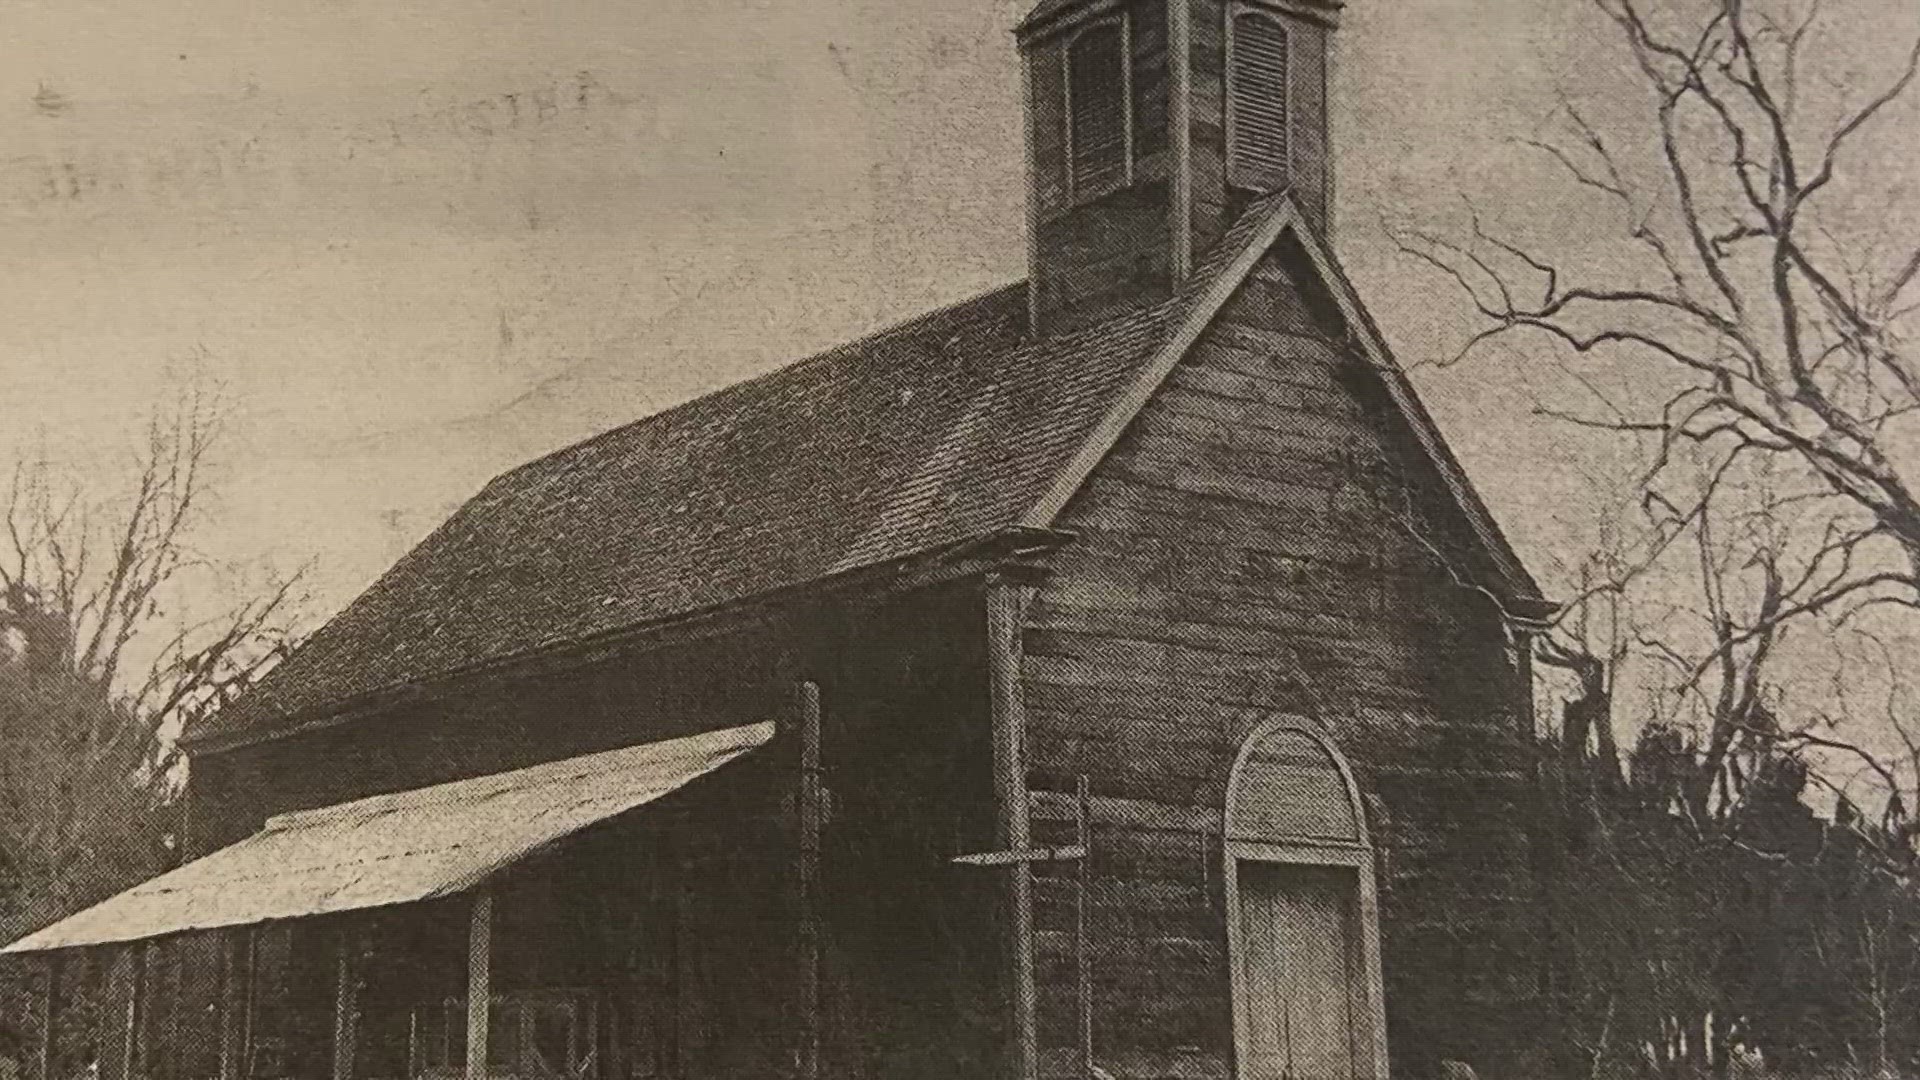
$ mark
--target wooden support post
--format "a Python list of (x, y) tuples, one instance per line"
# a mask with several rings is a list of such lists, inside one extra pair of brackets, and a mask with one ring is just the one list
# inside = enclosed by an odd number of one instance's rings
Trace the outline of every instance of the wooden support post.
[(796, 704), (800, 753), (798, 805), (799, 833), (798, 839), (800, 968), (799, 989), (802, 1030), (798, 1053), (798, 1074), (801, 1080), (817, 1080), (820, 1073), (821, 1035), (822, 934), (820, 885), (822, 837), (825, 815), (825, 789), (822, 781), (820, 688), (815, 682), (803, 681), (798, 685)]
[(421, 1075), (423, 1068), (424, 1055), (419, 1027), (419, 1011), (410, 1011), (408, 1017), (407, 1054), (407, 1076), (410, 1080)]
[[(1004, 850), (1021, 853), (1029, 848), (1029, 803), (1025, 759), (1026, 724), (1022, 675), (1022, 638), (1029, 587), (997, 573), (987, 579), (986, 602), (988, 682), (998, 840)], [(1027, 861), (1008, 863), (1007, 907), (1009, 931), (1007, 946), (1007, 980), (1011, 1007), (1009, 1075), (1015, 1080), (1036, 1080), (1039, 1071), (1031, 875)]]
[(533, 1047), (535, 1035), (535, 1014), (533, 1009), (523, 1007), (514, 1011), (516, 1056), (504, 1064), (505, 1069), (517, 1075), (534, 1076), (533, 1065), (539, 1054)]
[(1539, 736), (1534, 697), (1533, 653), (1536, 635), (1526, 630), (1517, 628), (1512, 631), (1514, 639), (1517, 703), (1517, 718), (1522, 736), (1529, 740)]
[(473, 895), (469, 932), (469, 963), (467, 995), (467, 1036), (465, 1074), (466, 1080), (484, 1080), (487, 1074), (490, 1008), (491, 1002), (491, 958), (494, 897), (490, 891), (482, 890)]
[(1169, 120), (1172, 133), (1173, 165), (1172, 269), (1175, 283), (1184, 283), (1192, 272), (1195, 252), (1192, 109), (1195, 90), (1193, 83), (1192, 21), (1188, 0), (1169, 0), (1167, 8), (1168, 26), (1168, 74), (1170, 85)]
[(692, 822), (691, 816), (680, 810), (668, 821), (662, 835), (663, 845), (669, 857), (664, 878), (670, 891), (667, 901), (670, 930), (666, 965), (668, 1008), (662, 1028), (663, 1056), (670, 1076), (686, 1076), (691, 1070), (690, 1035), (693, 1030), (692, 991), (689, 985), (692, 966), (690, 882), (691, 861), (696, 855), (689, 832)]
[(44, 965), (44, 982), (42, 990), (42, 1008), (43, 1026), (39, 1057), (39, 1080), (55, 1080), (59, 1054), (59, 1010), (64, 958), (64, 953), (56, 951), (47, 954)]
[(1088, 920), (1091, 871), (1089, 813), (1090, 805), (1088, 777), (1083, 774), (1076, 778), (1076, 845), (1083, 853), (1076, 863), (1076, 882), (1074, 927), (1078, 1016), (1078, 1048), (1079, 1080), (1091, 1080), (1094, 1076), (1093, 1035), (1093, 1008), (1090, 955), (1090, 937)]
[(238, 1046), (243, 1002), (238, 943), (242, 931), (229, 928), (216, 931), (219, 951), (220, 979), (218, 1046), (218, 1080), (238, 1080), (240, 1059)]
[(144, 1076), (145, 1012), (145, 992), (147, 956), (147, 941), (136, 941), (127, 946), (128, 953), (127, 998), (124, 1011), (125, 1023), (119, 1075), (122, 1080), (140, 1080)]
[(222, 985), (219, 1080), (242, 1080), (248, 1073), (247, 1060), (252, 1018), (253, 954), (253, 928), (238, 927), (221, 931)]
[(336, 942), (334, 1039), (333, 1044), (333, 1080), (353, 1080), (359, 1021), (359, 936), (355, 927), (344, 925), (339, 928)]

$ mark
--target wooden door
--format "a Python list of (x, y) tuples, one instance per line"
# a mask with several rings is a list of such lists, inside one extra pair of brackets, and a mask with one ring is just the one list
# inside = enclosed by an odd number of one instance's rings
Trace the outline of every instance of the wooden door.
[(1240, 905), (1239, 990), (1243, 998), (1240, 1080), (1367, 1080), (1355, 1066), (1354, 965), (1358, 954), (1353, 937), (1356, 877), (1350, 869), (1241, 861), (1237, 873)]

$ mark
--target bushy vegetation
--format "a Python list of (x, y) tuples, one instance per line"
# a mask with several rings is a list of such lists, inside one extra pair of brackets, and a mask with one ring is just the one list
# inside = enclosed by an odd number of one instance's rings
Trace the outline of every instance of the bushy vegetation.
[(1624, 773), (1608, 761), (1551, 746), (1542, 764), (1544, 813), (1536, 840), (1546, 905), (1542, 991), (1557, 1019), (1553, 1056), (1557, 1075), (1587, 1078), (1920, 1076), (1920, 899), (1905, 839), (1850, 811), (1825, 819), (1808, 807), (1809, 765), (1786, 750), (1755, 759), (1744, 799), (1709, 831), (1697, 830), (1677, 809), (1678, 793), (1658, 758), (1671, 750), (1669, 735), (1655, 729), (1642, 736)]

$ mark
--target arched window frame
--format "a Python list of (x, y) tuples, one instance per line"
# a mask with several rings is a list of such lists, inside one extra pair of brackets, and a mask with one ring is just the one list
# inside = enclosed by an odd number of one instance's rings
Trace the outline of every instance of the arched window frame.
[[(1133, 50), (1131, 22), (1126, 12), (1121, 11), (1087, 21), (1079, 26), (1061, 42), (1062, 99), (1064, 106), (1062, 113), (1065, 181), (1070, 204), (1077, 205), (1127, 187), (1133, 183), (1135, 163), (1135, 125), (1133, 91)], [(1075, 170), (1074, 119), (1074, 49), (1081, 39), (1094, 32), (1114, 28), (1119, 30), (1121, 81), (1119, 91), (1122, 121), (1122, 165), (1120, 176), (1113, 182), (1084, 186)]]
[[(1231, 974), (1236, 1070), (1248, 1057), (1250, 995), (1243, 976), (1242, 899), (1239, 866), (1246, 861), (1285, 866), (1351, 868), (1355, 879), (1352, 914), (1358, 954), (1350, 968), (1349, 996), (1356, 1032), (1354, 1060), (1356, 1080), (1388, 1080), (1388, 1072), (1375, 860), (1364, 801), (1346, 758), (1317, 725), (1299, 716), (1280, 716), (1261, 722), (1241, 745), (1228, 778), (1222, 823), (1229, 968)], [(1306, 736), (1325, 752), (1338, 772), (1357, 831), (1353, 840), (1306, 837), (1250, 838), (1237, 828), (1235, 806), (1250, 757), (1263, 740), (1284, 730)]]
[[(1226, 146), (1226, 171), (1229, 185), (1249, 190), (1276, 190), (1290, 183), (1293, 165), (1293, 86), (1295, 33), (1284, 15), (1261, 6), (1242, 2), (1227, 5), (1223, 30), (1225, 42), (1225, 62), (1222, 86), (1223, 123)], [(1279, 184), (1275, 185), (1273, 176), (1249, 176), (1244, 170), (1239, 154), (1240, 142), (1234, 92), (1235, 74), (1238, 69), (1237, 44), (1237, 26), (1242, 18), (1255, 18), (1269, 23), (1279, 32), (1286, 51), (1285, 73), (1280, 110), (1283, 124), (1284, 152), (1277, 169)]]

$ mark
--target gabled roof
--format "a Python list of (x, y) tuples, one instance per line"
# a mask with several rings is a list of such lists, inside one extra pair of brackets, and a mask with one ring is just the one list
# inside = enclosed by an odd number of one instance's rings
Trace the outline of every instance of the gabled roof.
[(492, 482), (241, 699), (187, 735), (193, 742), (327, 714), (404, 686), (438, 680), (841, 576), (1010, 529), (1047, 526), (1264, 254), (1289, 230), (1304, 243), (1469, 519), (1502, 568), (1502, 592), (1538, 595), (1410, 391), (1348, 285), (1287, 196), (1274, 196), (1252, 205), (1171, 300), (1125, 312), (1076, 332), (1033, 338), (1026, 333), (1026, 287), (1009, 286), (630, 424), (510, 471)]

